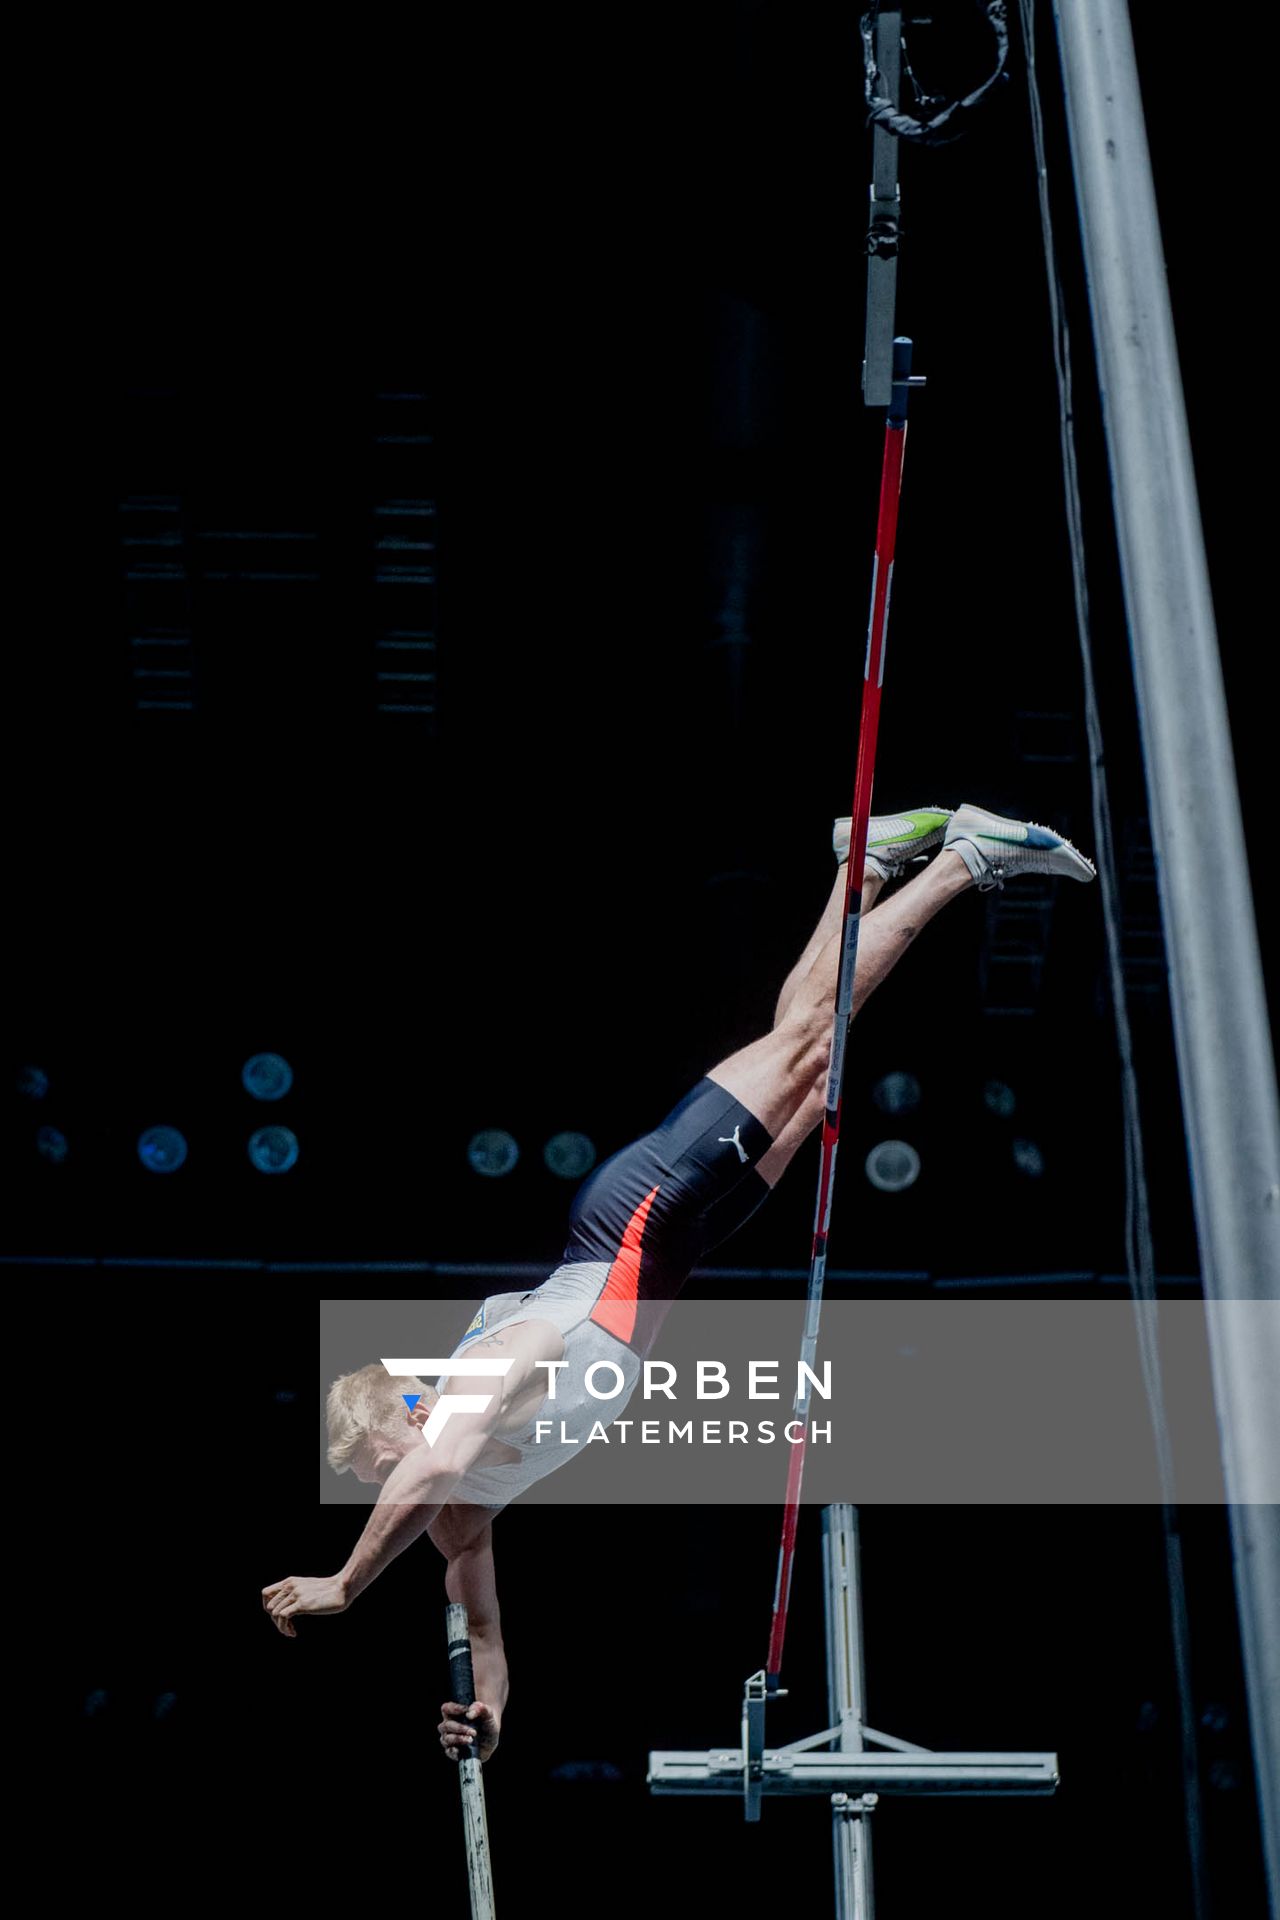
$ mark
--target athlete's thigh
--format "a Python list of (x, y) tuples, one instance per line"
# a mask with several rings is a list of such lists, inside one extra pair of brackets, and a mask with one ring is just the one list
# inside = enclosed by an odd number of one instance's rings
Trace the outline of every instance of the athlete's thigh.
[(784, 1024), (715, 1064), (706, 1077), (733, 1095), (775, 1139), (782, 1131), (804, 1098), (815, 1077), (817, 1062), (814, 1043), (803, 1028)]

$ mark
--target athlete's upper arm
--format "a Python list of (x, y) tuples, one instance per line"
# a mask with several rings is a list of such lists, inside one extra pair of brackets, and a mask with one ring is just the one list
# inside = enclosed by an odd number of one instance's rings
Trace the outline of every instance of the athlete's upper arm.
[(488, 1522), (470, 1538), (467, 1545), (450, 1554), (446, 1575), (446, 1592), (450, 1601), (463, 1604), (467, 1610), (469, 1627), (473, 1633), (498, 1630), (499, 1614), (492, 1544), (492, 1522)]

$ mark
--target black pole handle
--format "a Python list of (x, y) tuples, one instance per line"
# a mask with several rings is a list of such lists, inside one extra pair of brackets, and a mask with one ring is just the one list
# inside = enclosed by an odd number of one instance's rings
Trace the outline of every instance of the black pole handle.
[(475, 1688), (468, 1619), (465, 1606), (451, 1602), (447, 1608), (447, 1629), (451, 1698), (466, 1709), (475, 1702)]

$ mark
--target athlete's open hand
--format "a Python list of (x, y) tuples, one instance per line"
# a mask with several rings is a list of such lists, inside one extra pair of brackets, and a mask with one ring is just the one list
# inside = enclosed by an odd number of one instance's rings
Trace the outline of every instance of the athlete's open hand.
[(490, 1758), (498, 1743), (500, 1724), (494, 1710), (479, 1700), (467, 1709), (457, 1702), (447, 1701), (442, 1704), (442, 1720), (438, 1728), (442, 1748), (450, 1759), (457, 1761), (467, 1754), (477, 1753), (482, 1763)]
[(344, 1611), (349, 1604), (344, 1584), (338, 1576), (316, 1577), (292, 1576), (262, 1589), (263, 1604), (278, 1630), (288, 1637), (296, 1637), (295, 1617), (301, 1614), (318, 1615), (336, 1614)]

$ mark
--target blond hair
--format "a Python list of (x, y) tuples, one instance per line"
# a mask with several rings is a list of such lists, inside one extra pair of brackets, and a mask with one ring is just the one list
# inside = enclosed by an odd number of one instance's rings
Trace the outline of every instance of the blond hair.
[(402, 1394), (425, 1393), (425, 1383), (412, 1376), (393, 1376), (379, 1363), (374, 1363), (336, 1379), (329, 1389), (326, 1406), (328, 1433), (328, 1462), (337, 1474), (350, 1471), (355, 1451), (365, 1434), (376, 1430), (394, 1434), (403, 1428), (408, 1410)]

